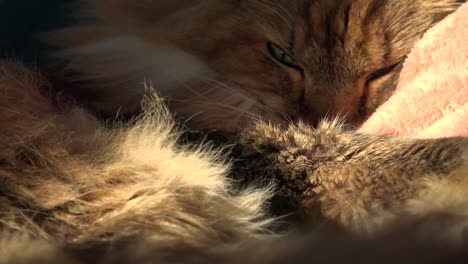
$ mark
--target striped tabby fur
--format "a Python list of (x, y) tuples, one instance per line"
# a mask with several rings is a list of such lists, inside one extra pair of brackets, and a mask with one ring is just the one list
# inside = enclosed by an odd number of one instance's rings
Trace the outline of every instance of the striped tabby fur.
[[(78, 16), (85, 22), (49, 35), (49, 41), (59, 47), (59, 51), (54, 55), (63, 71), (56, 78), (68, 84), (64, 90), (94, 110), (114, 117), (116, 113), (133, 113), (140, 109), (140, 100), (144, 91), (142, 82), (151, 82), (162, 95), (171, 99), (170, 108), (180, 116), (188, 117), (192, 128), (216, 128), (228, 131), (239, 131), (252, 119), (262, 118), (277, 123), (301, 119), (314, 125), (325, 116), (344, 115), (349, 122), (359, 124), (387, 99), (395, 88), (402, 62), (414, 44), (428, 28), (455, 10), (464, 0), (239, 0), (235, 1), (201, 0), (166, 1), (162, 0), (133, 1), (129, 0), (80, 0), (81, 8)], [(268, 42), (276, 44), (297, 61), (297, 67), (289, 67), (276, 60), (269, 52)]]

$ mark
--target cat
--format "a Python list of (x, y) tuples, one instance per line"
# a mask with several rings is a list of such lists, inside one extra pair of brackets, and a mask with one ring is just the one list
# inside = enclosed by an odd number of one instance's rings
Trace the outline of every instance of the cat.
[[(145, 82), (153, 84), (163, 96), (168, 98), (172, 112), (186, 119), (190, 129), (217, 129), (229, 132), (239, 132), (252, 120), (262, 119), (281, 124), (299, 120), (315, 125), (325, 117), (344, 116), (348, 122), (358, 126), (382, 104), (394, 92), (403, 61), (414, 44), (426, 30), (456, 9), (464, 0), (236, 0), (223, 1), (213, 0), (153, 1), (107, 0), (98, 1), (78, 0), (78, 25), (45, 35), (46, 41), (57, 46), (58, 50), (52, 57), (58, 66), (53, 68), (53, 79), (64, 82), (63, 91), (102, 116), (131, 115), (139, 111)], [(56, 73), (57, 68), (62, 69), (61, 74)]]
[[(270, 184), (237, 189), (228, 176), (231, 167), (221, 152), (207, 145), (186, 147), (176, 144), (181, 132), (160, 98), (151, 92), (143, 103), (144, 114), (130, 122), (108, 126), (73, 102), (51, 94), (52, 84), (38, 73), (17, 64), (0, 62), (0, 189), (0, 263), (318, 263), (348, 263), (350, 259), (364, 263), (466, 263), (468, 219), (468, 138), (456, 138), (426, 140), (388, 138), (384, 136), (362, 135), (343, 130), (339, 123), (323, 122), (316, 129), (303, 125), (290, 125), (288, 129), (260, 122), (246, 130), (239, 143), (260, 153), (258, 159), (267, 161), (263, 169)], [(269, 196), (280, 190), (310, 218), (306, 229), (276, 231), (275, 225), (282, 221), (268, 213)]]
[[(406, 140), (360, 135), (343, 131), (337, 124), (322, 123), (315, 129), (300, 125), (291, 125), (287, 130), (261, 123), (243, 133), (242, 143), (260, 153), (259, 159), (268, 161), (264, 171), (280, 183), (282, 192), (298, 206), (314, 227), (332, 221), (331, 233), (319, 228), (303, 235), (275, 233), (273, 226), (278, 220), (267, 213), (268, 198), (277, 190), (275, 185), (236, 190), (228, 178), (230, 168), (221, 152), (204, 147), (182, 147), (175, 142), (181, 134), (158, 96), (149, 96), (143, 104), (143, 115), (127, 123), (107, 126), (74, 103), (49, 94), (54, 84), (18, 65), (2, 64), (0, 108), (0, 183), (1, 262), (133, 263), (138, 262), (163, 263), (271, 263), (288, 261), (341, 263), (358, 258), (373, 263), (391, 255), (391, 260), (422, 263), (455, 261), (466, 262), (466, 200), (467, 139)], [(203, 118), (192, 116), (193, 126), (234, 130), (247, 126), (239, 107), (272, 122), (285, 114), (291, 119), (301, 118), (313, 125), (322, 114), (320, 104), (310, 102), (319, 91), (298, 91), (297, 70), (309, 80), (299, 49), (285, 53), (287, 41), (283, 35), (270, 32), (288, 24), (269, 25), (267, 18), (318, 8), (328, 16), (341, 9), (339, 3), (351, 4), (348, 20), (351, 26), (355, 12), (376, 4), (371, 13), (379, 14), (380, 2), (401, 7), (397, 1), (307, 2), (223, 1), (135, 2), (123, 1), (96, 1), (104, 25), (68, 30), (56, 35), (57, 43), (71, 46), (56, 56), (66, 64), (65, 83), (88, 89), (89, 97), (80, 90), (75, 98), (81, 103), (110, 114), (138, 110), (143, 93), (143, 77), (148, 76), (161, 93), (171, 98), (172, 110), (189, 117), (211, 106), (208, 101), (196, 102), (206, 97), (230, 100), (234, 113), (227, 115), (212, 109)], [(238, 42), (208, 45), (202, 32), (218, 41), (225, 40), (240, 19), (253, 30), (256, 24), (269, 33), (266, 41), (253, 34), (253, 39), (238, 38)], [(436, 16), (426, 10), (418, 22), (431, 24), (455, 7), (444, 2), (406, 2), (405, 11), (411, 11), (414, 3), (420, 7), (439, 7)], [(368, 81), (394, 80), (399, 64), (394, 67), (378, 66)], [(260, 72), (265, 73), (263, 64), (271, 66), (266, 82), (255, 71), (239, 72), (238, 58), (244, 58), (243, 65), (255, 66), (259, 55)], [(321, 76), (325, 84), (335, 77), (326, 65), (354, 65), (313, 55), (327, 72)], [(156, 44), (134, 32), (152, 37), (141, 24), (154, 21), (159, 27)], [(347, 111), (350, 122), (358, 122), (352, 111), (331, 100), (336, 109), (325, 110), (332, 115)], [(417, 154), (407, 162), (404, 173), (396, 175), (393, 170), (401, 165), (399, 157), (408, 154)], [(363, 165), (357, 157), (372, 153), (376, 147), (382, 157), (366, 159)], [(242, 19), (250, 12), (257, 12), (265, 24)], [(370, 88), (365, 107), (372, 109), (371, 97), (385, 98)], [(321, 169), (327, 176), (344, 181), (327, 181), (317, 176)], [(389, 180), (383, 192), (375, 191), (383, 186), (375, 178)], [(403, 37), (405, 45), (418, 37), (410, 34)], [(312, 33), (316, 42), (334, 42)], [(226, 22), (226, 31), (216, 28), (220, 19)], [(330, 24), (330, 32), (341, 32), (338, 24)], [(252, 52), (252, 43), (258, 44), (263, 53)], [(370, 239), (348, 234), (371, 233)], [(219, 84), (213, 92), (207, 79)], [(276, 89), (261, 92), (265, 83)], [(347, 177), (357, 164), (360, 172)], [(180, 102), (179, 92), (191, 101)], [(282, 87), (291, 86), (284, 99)], [(347, 90), (339, 86), (340, 95), (342, 99)], [(199, 18), (214, 18), (200, 25)], [(352, 197), (357, 202), (343, 209)], [(345, 150), (348, 155), (336, 155), (337, 150)], [(295, 94), (305, 102), (293, 102)], [(182, 35), (192, 41), (185, 43), (180, 39)], [(235, 103), (226, 95), (239, 97)], [(353, 83), (345, 78), (336, 83)], [(253, 100), (251, 109), (246, 99)], [(377, 197), (377, 203), (367, 203)], [(156, 12), (151, 4), (159, 5)], [(217, 100), (221, 107), (226, 101)]]

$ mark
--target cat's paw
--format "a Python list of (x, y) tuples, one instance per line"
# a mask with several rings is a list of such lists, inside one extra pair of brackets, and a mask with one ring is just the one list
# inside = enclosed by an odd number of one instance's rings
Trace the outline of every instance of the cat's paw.
[(446, 178), (466, 168), (466, 150), (468, 146), (468, 139), (459, 138), (427, 139), (392, 138), (383, 136), (361, 134), (344, 129), (339, 122), (322, 122), (316, 129), (300, 124), (282, 128), (260, 123), (245, 132), (243, 141), (260, 153), (266, 160), (272, 178), (276, 179), (284, 193), (291, 198), (306, 215), (318, 214), (322, 217), (336, 221), (340, 224), (355, 227), (365, 219), (369, 219), (386, 211), (398, 210), (410, 199), (414, 198), (425, 186), (420, 183), (427, 179), (435, 179)]
[[(303, 123), (293, 124), (290, 125), (286, 128), (280, 126), (262, 122), (255, 123), (250, 127), (243, 131), (240, 141), (245, 146), (250, 147), (261, 153), (265, 156), (271, 155), (274, 156), (279, 155), (281, 151), (296, 149), (305, 150), (309, 151), (313, 149), (323, 141), (332, 140), (341, 134), (343, 130), (342, 126), (342, 122), (337, 119), (332, 121), (322, 121), (316, 129)], [(314, 153), (312, 150), (311, 156), (321, 156), (321, 151)]]
[(245, 146), (253, 149), (265, 155), (272, 153), (277, 153), (286, 146), (287, 137), (285, 134), (283, 129), (277, 126), (267, 123), (259, 122), (254, 124), (250, 127), (245, 130), (241, 133), (240, 143)]

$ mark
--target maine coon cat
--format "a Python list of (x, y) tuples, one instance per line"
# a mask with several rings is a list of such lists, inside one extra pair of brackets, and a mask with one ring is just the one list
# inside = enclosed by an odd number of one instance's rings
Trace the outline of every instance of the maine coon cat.
[[(327, 111), (331, 115), (347, 111), (338, 99), (363, 85), (361, 71), (357, 83), (347, 90), (348, 80), (332, 78), (357, 68), (341, 61), (353, 56), (339, 56), (339, 40), (326, 37), (338, 32), (349, 32), (352, 18), (373, 17), (359, 15), (399, 10), (408, 16), (423, 7), (438, 8), (441, 17), (455, 8), (455, 2), (407, 1), (405, 9), (396, 1), (319, 2), (213, 1), (168, 1), (99, 1), (96, 10), (91, 5), (89, 26), (66, 30), (55, 37), (57, 42), (69, 47), (57, 56), (66, 70), (52, 83), (20, 66), (4, 63), (0, 65), (0, 124), (0, 202), (0, 262), (117, 263), (282, 263), (290, 261), (302, 263), (344, 263), (351, 259), (371, 263), (383, 260), (397, 263), (466, 262), (467, 196), (467, 140), (460, 138), (427, 140), (397, 139), (346, 132), (336, 123), (323, 122), (315, 129), (305, 125), (290, 125), (287, 129), (259, 122), (242, 133), (240, 143), (258, 153), (270, 185), (236, 189), (227, 176), (233, 172), (220, 153), (205, 147), (185, 147), (176, 143), (180, 133), (158, 96), (149, 96), (143, 103), (143, 115), (125, 124), (105, 125), (78, 105), (47, 93), (56, 85), (70, 84), (69, 93), (92, 109), (112, 114), (139, 109), (140, 88), (146, 76), (162, 94), (171, 98), (172, 111), (192, 117), (192, 126), (238, 130), (252, 116), (281, 123), (282, 115), (312, 123)], [(311, 230), (302, 234), (275, 232), (274, 223), (281, 221), (268, 214), (269, 196), (279, 189), (286, 194), (309, 219)], [(305, 22), (317, 19), (317, 31), (310, 30), (310, 41), (320, 48), (326, 42), (325, 52), (306, 58), (307, 50), (288, 47), (286, 37), (276, 32), (289, 33), (287, 23), (274, 22), (295, 10)], [(329, 109), (322, 112), (320, 103), (309, 105), (320, 92), (304, 84), (321, 81), (325, 84), (341, 84), (330, 97)], [(398, 61), (377, 68), (366, 79), (368, 87), (394, 79), (399, 66)], [(372, 96), (382, 99), (386, 85), (378, 89), (367, 89), (361, 115), (371, 106)], [(349, 30), (340, 29), (341, 24), (325, 23), (332, 14), (343, 14)], [(418, 13), (428, 25), (441, 18), (427, 11)], [(255, 20), (247, 15), (253, 11), (272, 20)], [(328, 16), (306, 16), (317, 7)], [(350, 3), (348, 16), (338, 11), (345, 7), (339, 3)], [(261, 71), (241, 71), (239, 57), (244, 65)], [(294, 44), (308, 33), (293, 33)], [(402, 44), (416, 37), (409, 33), (400, 39)], [(267, 78), (257, 78), (266, 70), (262, 65), (270, 65)], [(254, 33), (256, 28), (269, 33), (263, 38)], [(324, 25), (330, 25), (324, 36), (317, 34)], [(360, 122), (350, 111), (349, 121)], [(152, 4), (159, 6), (159, 11), (149, 11)], [(371, 61), (362, 48), (361, 58)], [(243, 37), (230, 41), (233, 33)], [(146, 28), (145, 22), (160, 26)], [(389, 6), (379, 10), (381, 2)], [(329, 234), (322, 224), (332, 229)]]
[(117, 114), (131, 114), (138, 111), (144, 90), (144, 82), (151, 83), (164, 96), (170, 98), (170, 108), (176, 113), (189, 119), (189, 124), (195, 128), (215, 128), (227, 131), (238, 131), (251, 119), (261, 118), (277, 123), (300, 119), (314, 125), (324, 117), (345, 116), (350, 123), (359, 124), (390, 96), (396, 85), (401, 65), (412, 46), (428, 28), (456, 9), (464, 0), (285, 0), (231, 0), (227, 1), (209, 0), (157, 1), (105, 0), (101, 1), (79, 0), (78, 25), (48, 35), (49, 41), (60, 48), (55, 57), (63, 71), (56, 79), (66, 82), (66, 92), (97, 112), (113, 117)]

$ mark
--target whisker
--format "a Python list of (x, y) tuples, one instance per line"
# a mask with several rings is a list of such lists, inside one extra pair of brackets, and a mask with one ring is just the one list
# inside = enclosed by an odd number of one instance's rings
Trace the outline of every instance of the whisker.
[(270, 11), (274, 14), (281, 20), (289, 27), (291, 27), (294, 20), (293, 21), (293, 16), (282, 6), (278, 3), (276, 3), (270, 0), (257, 0), (257, 3), (261, 4)]
[[(231, 86), (218, 80), (212, 79), (206, 79), (209, 81), (213, 82), (218, 85), (218, 86), (227, 90), (231, 92), (236, 95), (241, 97), (247, 101), (252, 101), (252, 98), (248, 97), (247, 94), (243, 93)], [(262, 110), (266, 112), (274, 112), (271, 108), (266, 105), (262, 104), (258, 101), (256, 101), (257, 105), (256, 106)]]

